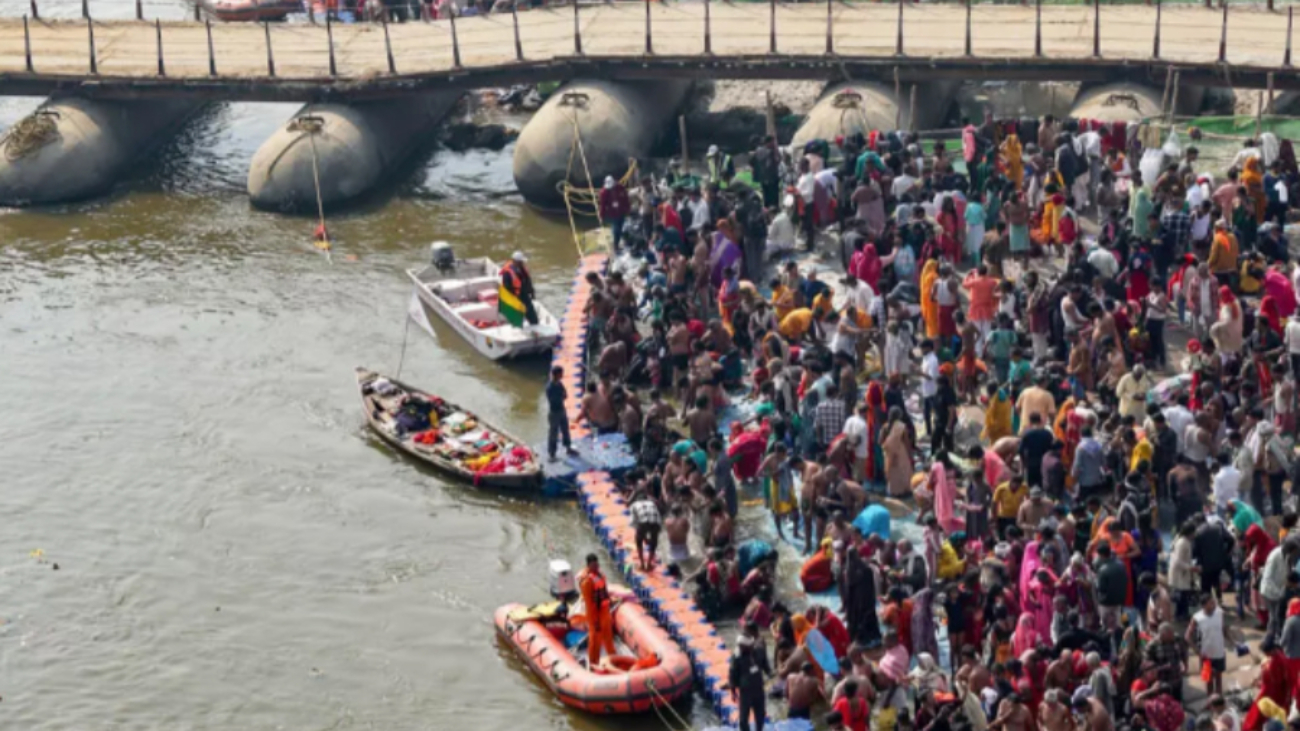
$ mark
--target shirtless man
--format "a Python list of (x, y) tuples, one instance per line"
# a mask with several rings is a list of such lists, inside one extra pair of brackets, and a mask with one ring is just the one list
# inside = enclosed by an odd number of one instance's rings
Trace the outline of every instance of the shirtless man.
[(805, 535), (804, 554), (811, 554), (814, 542), (819, 543), (821, 536), (819, 531), (814, 534), (814, 521), (815, 513), (820, 510), (819, 503), (826, 494), (827, 490), (823, 466), (815, 462), (806, 462), (805, 464), (800, 496), (800, 507), (802, 512)]
[(1115, 726), (1103, 703), (1095, 698), (1087, 697), (1081, 697), (1074, 700), (1072, 704), (1075, 713), (1083, 716), (1084, 724), (1084, 731), (1113, 731)]
[(688, 402), (693, 401), (698, 397), (705, 397), (710, 405), (715, 402), (715, 388), (719, 385), (718, 381), (722, 367), (712, 357), (707, 351), (702, 341), (697, 341), (692, 345), (693, 353), (690, 369), (690, 388), (687, 394)]
[(958, 324), (961, 341), (961, 358), (957, 383), (959, 398), (970, 403), (975, 403), (978, 393), (978, 375), (976, 371), (976, 356), (979, 351), (981, 338), (979, 327), (959, 311), (954, 317)]
[(597, 383), (593, 380), (588, 382), (584, 390), (579, 417), (587, 419), (599, 434), (609, 434), (618, 430), (618, 419), (608, 398), (601, 392)]
[(1068, 693), (1072, 691), (1073, 681), (1073, 669), (1072, 654), (1070, 650), (1064, 649), (1058, 659), (1049, 664), (1044, 679), (1045, 688), (1058, 690)]
[(842, 510), (846, 515), (855, 517), (865, 508), (867, 500), (866, 491), (858, 484), (846, 479), (842, 479), (838, 468), (833, 465), (828, 465), (823, 472), (824, 483), (828, 488), (829, 495), (821, 501), (822, 507), (827, 510)]
[[(682, 376), (687, 375), (689, 366), (691, 350), (691, 334), (684, 319), (678, 318), (673, 321), (667, 335), (669, 354), (668, 362), (669, 367), (664, 375), (664, 379), (667, 383), (676, 384)], [(676, 397), (684, 403), (688, 403), (687, 394), (684, 388), (678, 392)]]
[(1000, 711), (996, 719), (988, 725), (988, 731), (997, 731), (1002, 728), (1008, 731), (1029, 731), (1033, 724), (1032, 714), (1028, 708), (1023, 702), (1019, 693), (1013, 692), (1005, 697), (1000, 707)]
[(696, 246), (690, 264), (694, 281), (694, 291), (692, 295), (692, 303), (697, 309), (697, 316), (702, 319), (707, 317), (712, 297), (710, 297), (710, 278), (712, 266), (709, 255), (710, 246), (707, 239), (702, 238)]
[(1048, 689), (1045, 694), (1044, 699), (1039, 709), (1040, 728), (1044, 731), (1075, 731), (1075, 720), (1070, 708), (1061, 702), (1062, 691), (1054, 689)]
[(609, 376), (618, 380), (622, 379), (629, 360), (628, 355), (628, 347), (626, 343), (620, 340), (612, 340), (601, 352), (597, 364), (597, 372), (605, 376)]
[(715, 318), (708, 321), (708, 329), (705, 334), (703, 340), (708, 349), (718, 353), (724, 354), (730, 352), (733, 348), (733, 340), (731, 335), (726, 329), (720, 319)]
[(798, 671), (789, 675), (786, 680), (786, 697), (788, 705), (788, 718), (811, 719), (811, 710), (813, 705), (819, 702), (828, 702), (821, 681), (814, 676), (814, 665), (810, 662), (803, 662)]
[(973, 693), (978, 695), (986, 688), (992, 686), (992, 676), (989, 670), (979, 660), (978, 654), (973, 646), (967, 645), (961, 649), (962, 663), (955, 676), (956, 681), (963, 684)]
[(620, 428), (632, 449), (633, 454), (640, 454), (644, 419), (641, 410), (640, 399), (633, 394), (624, 389), (624, 405), (620, 413)]
[(663, 521), (663, 529), (668, 542), (670, 562), (679, 564), (690, 560), (689, 538), (691, 527), (690, 518), (681, 503), (673, 504), (668, 517)]
[(717, 434), (717, 421), (716, 416), (710, 405), (709, 398), (703, 394), (696, 398), (694, 407), (686, 413), (684, 420), (688, 427), (691, 439), (702, 449), (707, 448), (708, 441)]
[(593, 352), (600, 352), (600, 340), (615, 309), (613, 300), (599, 290), (593, 289), (586, 306), (586, 313), (589, 318), (589, 338), (588, 347)]
[(711, 547), (723, 548), (732, 544), (734, 530), (733, 522), (723, 503), (715, 500), (709, 507), (709, 516), (710, 522), (709, 541)]

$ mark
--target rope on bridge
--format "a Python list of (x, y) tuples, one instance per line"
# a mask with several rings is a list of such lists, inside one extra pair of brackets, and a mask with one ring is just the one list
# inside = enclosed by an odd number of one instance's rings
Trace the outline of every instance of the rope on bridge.
[[(584, 93), (569, 92), (562, 96), (559, 106), (564, 109), (573, 129), (570, 153), (565, 177), (556, 185), (564, 200), (574, 242), (581, 258), (597, 248), (604, 247), (607, 241), (599, 204), (599, 189), (595, 187), (583, 144), (580, 124), (575, 113), (571, 109), (584, 109), (589, 98)], [(593, 216), (597, 219), (598, 227), (594, 233), (595, 239), (590, 246), (583, 241), (589, 237), (579, 233), (576, 225), (575, 210), (577, 215)], [(637, 163), (636, 158), (629, 158), (629, 168), (619, 180), (625, 187), (636, 178)], [(573, 177), (575, 161), (580, 161), (586, 182), (586, 187), (573, 186), (570, 181)]]
[(39, 110), (26, 117), (9, 129), (0, 140), (0, 145), (3, 145), (5, 158), (9, 161), (14, 161), (29, 155), (61, 138), (57, 123), (59, 116), (58, 112), (50, 110)]
[(311, 146), (313, 175), (319, 222), (316, 237), (314, 237), (314, 245), (325, 252), (328, 261), (332, 263), (331, 246), (323, 206), (323, 200), (320, 181), (317, 149), (315, 143), (315, 136), (323, 131), (324, 121), (321, 117), (310, 115), (301, 115), (292, 119), (288, 127), (289, 131), (297, 131), (307, 134)]

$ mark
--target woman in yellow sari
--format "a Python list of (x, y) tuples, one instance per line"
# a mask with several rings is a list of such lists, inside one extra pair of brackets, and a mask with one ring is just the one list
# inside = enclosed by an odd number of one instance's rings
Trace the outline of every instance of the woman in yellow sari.
[(1265, 218), (1267, 199), (1264, 189), (1261, 160), (1257, 157), (1248, 157), (1240, 177), (1240, 182), (1246, 189), (1254, 206), (1257, 222), (1262, 223)]
[(1004, 141), (1001, 148), (1002, 156), (1007, 176), (1014, 184), (1015, 190), (1020, 191), (1023, 185), (1024, 168), (1023, 157), (1023, 149), (1017, 135), (1012, 133)]
[(1013, 432), (1013, 405), (1005, 389), (999, 387), (995, 384), (990, 384), (988, 405), (985, 412), (984, 428), (981, 438), (987, 443), (991, 445), (1004, 437), (1011, 436)]
[(938, 338), (940, 334), (940, 327), (939, 306), (933, 293), (938, 279), (938, 268), (939, 264), (937, 259), (931, 259), (924, 266), (920, 279), (920, 299), (921, 313), (925, 324), (926, 336), (932, 339)]

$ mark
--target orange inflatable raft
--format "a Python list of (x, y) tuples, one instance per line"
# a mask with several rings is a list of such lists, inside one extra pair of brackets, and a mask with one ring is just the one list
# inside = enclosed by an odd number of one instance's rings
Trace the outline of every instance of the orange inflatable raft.
[(564, 638), (568, 628), (562, 621), (552, 629), (542, 620), (531, 618), (519, 620), (511, 617), (529, 616), (529, 608), (519, 604), (509, 604), (498, 609), (493, 617), (500, 635), (564, 704), (595, 714), (623, 714), (640, 713), (672, 702), (693, 690), (693, 678), (690, 660), (662, 628), (638, 603), (625, 601), (614, 606), (613, 617), (616, 637), (630, 653), (606, 658), (595, 671), (585, 668), (585, 650), (579, 650), (581, 661), (566, 647)]

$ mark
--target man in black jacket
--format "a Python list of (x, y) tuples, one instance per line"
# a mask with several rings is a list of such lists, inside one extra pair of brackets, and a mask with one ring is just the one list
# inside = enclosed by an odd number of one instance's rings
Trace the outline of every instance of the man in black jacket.
[(758, 647), (755, 639), (756, 629), (752, 624), (746, 624), (730, 664), (729, 673), (729, 685), (732, 698), (739, 704), (739, 731), (746, 731), (750, 729), (749, 721), (752, 715), (755, 731), (763, 731), (765, 718), (765, 678), (773, 673), (765, 653)]

